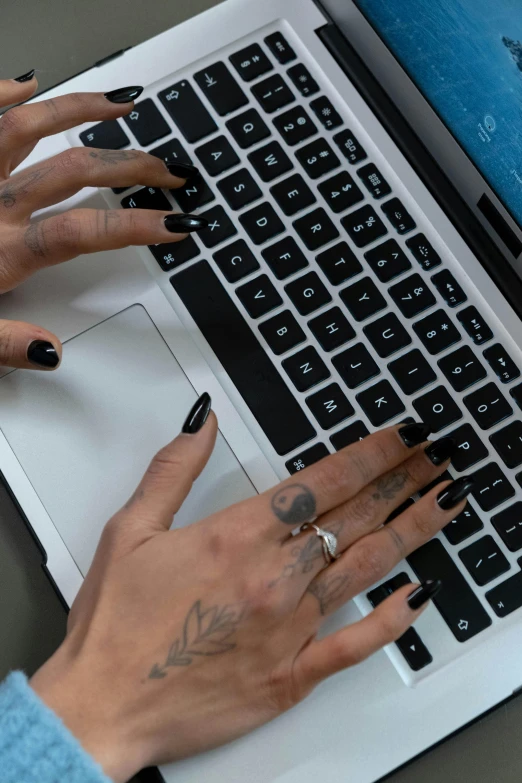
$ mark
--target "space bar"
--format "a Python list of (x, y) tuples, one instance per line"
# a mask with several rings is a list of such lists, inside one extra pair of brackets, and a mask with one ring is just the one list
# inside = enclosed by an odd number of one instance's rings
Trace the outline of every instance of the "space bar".
[(208, 262), (201, 261), (180, 272), (171, 278), (171, 283), (178, 295), (248, 406), (277, 453), (283, 456), (314, 437), (316, 433), (296, 399), (292, 394)]

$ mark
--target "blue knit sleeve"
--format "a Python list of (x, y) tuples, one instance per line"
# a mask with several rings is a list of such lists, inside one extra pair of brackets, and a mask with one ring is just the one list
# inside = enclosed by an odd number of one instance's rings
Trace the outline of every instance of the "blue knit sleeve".
[(102, 770), (85, 751), (56, 715), (44, 704), (28, 684), (27, 679), (20, 671), (11, 674), (0, 686), (0, 783), (96, 783), (111, 783)]

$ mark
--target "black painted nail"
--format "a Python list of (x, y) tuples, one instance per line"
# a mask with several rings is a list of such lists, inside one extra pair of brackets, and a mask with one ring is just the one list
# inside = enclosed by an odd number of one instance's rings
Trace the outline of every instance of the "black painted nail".
[(27, 351), (27, 358), (32, 363), (43, 367), (54, 368), (59, 364), (59, 356), (53, 345), (47, 341), (36, 340), (31, 343)]
[(128, 103), (137, 99), (142, 93), (144, 88), (140, 86), (133, 86), (113, 90), (104, 94), (104, 97), (111, 102), (119, 104)]
[(186, 434), (195, 434), (201, 430), (207, 420), (211, 410), (212, 401), (210, 395), (205, 392), (197, 401), (191, 410), (182, 428), (182, 432)]
[(437, 502), (442, 510), (447, 511), (452, 509), (463, 501), (470, 493), (476, 481), (470, 476), (463, 476), (455, 481), (440, 493), (437, 497)]
[(438, 466), (452, 458), (457, 451), (458, 445), (454, 439), (449, 437), (444, 437), (430, 444), (425, 450), (426, 455), (435, 466)]
[(205, 218), (199, 216), (187, 214), (172, 214), (165, 217), (164, 222), (165, 226), (169, 232), (176, 233), (189, 233), (202, 230), (208, 227), (209, 223)]
[(409, 595), (408, 600), (409, 607), (414, 611), (418, 610), (426, 603), (438, 594), (442, 586), (441, 580), (427, 580)]
[(199, 175), (200, 171), (197, 167), (190, 164), (186, 164), (177, 162), (171, 162), (165, 161), (165, 165), (171, 175), (186, 179), (195, 177)]
[(427, 438), (431, 431), (430, 426), (422, 422), (413, 422), (401, 428), (398, 432), (403, 441), (408, 448), (412, 448), (427, 440)]
[(28, 72), (14, 79), (14, 81), (18, 82), (19, 83), (23, 83), (32, 80), (35, 74), (35, 69), (33, 69)]

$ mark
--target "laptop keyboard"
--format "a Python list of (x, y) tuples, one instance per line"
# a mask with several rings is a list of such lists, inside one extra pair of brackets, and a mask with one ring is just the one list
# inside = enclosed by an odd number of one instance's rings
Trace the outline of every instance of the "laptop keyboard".
[[(522, 550), (522, 502), (515, 500), (522, 482), (522, 386), (519, 368), (476, 305), (477, 298), (445, 263), (426, 227), (406, 209), (389, 176), (385, 177), (320, 84), (321, 76), (311, 71), (281, 31), (234, 51), (141, 101), (123, 122), (103, 122), (79, 134), (84, 145), (117, 149), (131, 145), (130, 134), (153, 155), (199, 165), (202, 175), (167, 195), (156, 188), (135, 189), (121, 199), (122, 208), (172, 209), (171, 197), (182, 212), (200, 211), (210, 227), (183, 242), (149, 247), (161, 270), (172, 274), (171, 284), (289, 472), (293, 474), (331, 453), (366, 437), (370, 431), (415, 415), (430, 424), (433, 433), (453, 436), (460, 445), (451, 470), (438, 481), (473, 472), (477, 481), (468, 507), (442, 533), (407, 559), (418, 580), (442, 579), (443, 589), (433, 601), (457, 641), (464, 643), (522, 606), (522, 572), (511, 554)], [(413, 628), (396, 645), (415, 672), (433, 663), (432, 655)], [(410, 579), (404, 572), (368, 593), (373, 606)]]

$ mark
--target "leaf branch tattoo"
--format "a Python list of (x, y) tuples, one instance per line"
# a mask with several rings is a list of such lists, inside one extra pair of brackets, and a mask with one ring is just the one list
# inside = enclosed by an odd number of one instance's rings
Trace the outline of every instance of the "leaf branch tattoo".
[(12, 208), (20, 198), (27, 196), (36, 183), (48, 175), (54, 169), (54, 165), (45, 167), (40, 167), (32, 171), (25, 173), (16, 174), (12, 179), (6, 181), (0, 188), (0, 205), (6, 208)]
[(372, 483), (375, 490), (372, 495), (373, 500), (393, 500), (403, 489), (408, 479), (408, 474), (404, 471), (397, 471), (395, 472), (381, 477)]
[(235, 649), (237, 645), (234, 640), (234, 635), (244, 617), (246, 609), (245, 603), (212, 607), (204, 611), (199, 599), (192, 606), (185, 619), (182, 636), (176, 639), (170, 648), (165, 661), (163, 665), (155, 664), (149, 674), (149, 679), (162, 679), (167, 676), (168, 667), (188, 666), (192, 664), (195, 656), (214, 656), (226, 653)]
[(293, 484), (280, 489), (276, 492), (271, 501), (272, 511), (279, 520), (286, 524), (295, 526), (313, 521), (316, 517), (316, 500), (314, 495), (305, 485), (299, 484)]
[(325, 616), (333, 605), (341, 601), (346, 594), (346, 589), (349, 582), (349, 576), (340, 574), (329, 578), (323, 577), (319, 580), (312, 582), (309, 586), (307, 591), (315, 597), (319, 604), (321, 615)]

